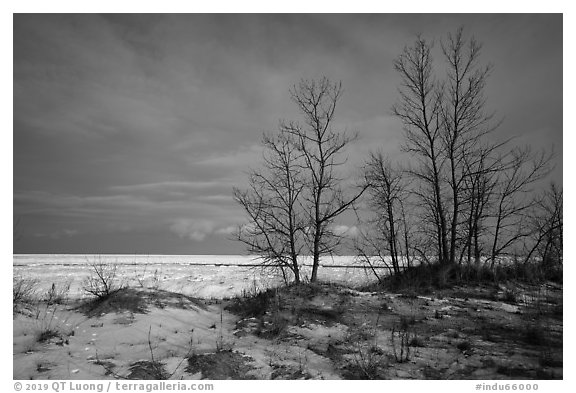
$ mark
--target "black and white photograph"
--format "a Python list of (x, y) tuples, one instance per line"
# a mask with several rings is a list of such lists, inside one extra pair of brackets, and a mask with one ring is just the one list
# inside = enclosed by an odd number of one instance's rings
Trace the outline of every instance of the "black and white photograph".
[[(538, 390), (537, 381), (564, 380), (563, 232), (563, 13), (332, 13), (329, 7), (320, 13), (13, 13), (12, 132), (13, 217), (11, 266), (13, 291), (12, 380), (156, 381), (161, 388), (193, 379), (199, 390), (214, 390), (218, 380), (474, 380), (468, 390), (490, 390), (500, 382), (523, 382), (523, 390)], [(65, 390), (100, 391), (97, 384), (69, 384)]]

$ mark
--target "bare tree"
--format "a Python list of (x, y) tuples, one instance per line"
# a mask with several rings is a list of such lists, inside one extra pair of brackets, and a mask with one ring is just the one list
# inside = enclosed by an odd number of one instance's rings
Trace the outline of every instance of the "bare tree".
[(300, 282), (300, 271), (298, 259), (304, 246), (304, 221), (299, 201), (304, 185), (300, 169), (297, 164), (300, 156), (294, 145), (292, 135), (281, 131), (278, 135), (264, 135), (262, 141), (265, 148), (264, 161), (264, 169), (257, 171), (253, 171), (249, 178), (249, 188), (243, 191), (234, 188), (234, 199), (243, 207), (249, 218), (250, 224), (239, 228), (238, 239), (247, 245), (249, 251), (262, 257), (264, 266), (280, 268), (286, 281), (284, 268), (288, 269), (293, 273), (295, 282)]
[(531, 220), (531, 226), (533, 230), (532, 238), (533, 242), (531, 247), (526, 255), (525, 262), (529, 262), (536, 251), (545, 267), (551, 267), (555, 264), (561, 265), (563, 258), (563, 190), (556, 185), (553, 182), (535, 206), (535, 210)]
[(413, 46), (404, 48), (403, 53), (394, 61), (394, 67), (402, 79), (402, 84), (399, 90), (400, 100), (392, 109), (393, 114), (400, 118), (404, 126), (406, 141), (404, 150), (412, 154), (417, 160), (417, 165), (409, 171), (417, 179), (420, 186), (419, 194), (423, 197), (423, 202), (432, 209), (431, 221), (434, 226), (437, 243), (437, 257), (439, 261), (447, 261), (449, 257), (448, 250), (447, 223), (444, 198), (442, 191), (442, 172), (445, 160), (443, 156), (443, 149), (441, 135), (442, 120), (441, 116), (442, 106), (440, 88), (433, 75), (433, 60), (431, 54), (432, 45), (422, 37), (418, 36)]
[[(442, 43), (442, 56), (446, 62), (444, 79), (437, 80), (434, 75), (435, 68), (431, 53), (433, 45), (419, 36), (412, 47), (406, 47), (395, 63), (395, 69), (401, 74), (400, 100), (393, 108), (393, 113), (403, 121), (406, 138), (405, 150), (412, 154), (417, 163), (410, 172), (420, 184), (415, 193), (427, 210), (423, 214), (427, 222), (432, 223), (435, 229), (434, 238), (437, 245), (437, 260), (444, 264), (453, 264), (462, 259), (464, 248), (471, 246), (466, 237), (474, 239), (474, 230), (480, 222), (472, 219), (482, 211), (484, 202), (468, 198), (467, 193), (472, 186), (475, 197), (480, 196), (481, 176), (472, 176), (482, 162), (473, 163), (469, 160), (473, 157), (481, 158), (494, 152), (501, 144), (487, 145), (483, 143), (484, 137), (495, 129), (499, 123), (493, 123), (493, 114), (485, 112), (484, 90), (491, 67), (479, 64), (481, 46), (474, 38), (466, 39), (461, 28), (454, 34), (449, 34), (446, 41)], [(472, 209), (472, 215), (462, 214), (468, 208)], [(466, 204), (481, 202), (470, 207)], [(489, 172), (482, 168), (482, 175)]]
[(342, 94), (342, 82), (334, 83), (325, 77), (317, 81), (303, 80), (291, 89), (291, 97), (303, 116), (305, 122), (289, 122), (283, 124), (282, 131), (293, 136), (296, 148), (302, 158), (300, 168), (305, 179), (304, 191), (302, 195), (301, 205), (307, 217), (307, 231), (309, 247), (313, 260), (312, 265), (311, 282), (317, 281), (320, 256), (332, 254), (343, 238), (332, 230), (332, 224), (336, 218), (351, 208), (364, 192), (365, 186), (348, 196), (343, 186), (344, 180), (338, 175), (338, 168), (347, 162), (343, 154), (346, 146), (357, 139), (357, 134), (350, 136), (346, 132), (334, 130), (334, 120), (336, 108)]
[[(463, 28), (459, 28), (454, 34), (449, 34), (446, 42), (442, 44), (442, 51), (447, 64), (447, 77), (441, 93), (442, 102), (441, 109), (442, 126), (441, 131), (443, 150), (446, 157), (448, 170), (447, 182), (450, 190), (451, 220), (450, 224), (449, 253), (449, 263), (455, 263), (456, 259), (462, 200), (465, 194), (464, 189), (469, 167), (466, 161), (472, 156), (476, 156), (483, 138), (498, 125), (492, 123), (493, 115), (485, 112), (485, 100), (483, 92), (492, 66), (483, 66), (478, 63), (481, 52), (481, 45), (473, 37), (468, 40), (464, 39)], [(490, 150), (494, 150), (496, 146), (491, 146)]]
[(465, 235), (459, 261), (460, 264), (466, 255), (467, 264), (474, 260), (475, 264), (480, 262), (482, 253), (486, 239), (487, 222), (496, 183), (495, 174), (502, 169), (500, 160), (492, 157), (495, 147), (491, 145), (486, 148), (480, 149), (465, 158), (467, 175), (464, 179), (464, 194), (462, 199), (463, 211), (464, 228)]
[(387, 256), (391, 261), (392, 266), (391, 273), (400, 274), (400, 267), (410, 263), (409, 254), (409, 237), (406, 219), (406, 212), (403, 204), (407, 197), (407, 185), (403, 175), (403, 171), (393, 168), (391, 163), (380, 153), (372, 153), (365, 170), (365, 179), (368, 185), (369, 203), (373, 216), (368, 220), (373, 230), (366, 236), (362, 236), (364, 245), (370, 245), (371, 255), (378, 255), (383, 263)]
[(503, 168), (495, 175), (494, 204), (491, 216), (493, 222), (491, 226), (493, 229), (489, 259), (493, 267), (498, 257), (504, 254), (519, 242), (530, 236), (532, 232), (528, 225), (528, 219), (527, 214), (538, 201), (532, 195), (534, 185), (545, 177), (550, 172), (550, 164), (553, 157), (553, 153), (548, 154), (544, 151), (534, 154), (529, 147), (512, 149), (506, 156)]

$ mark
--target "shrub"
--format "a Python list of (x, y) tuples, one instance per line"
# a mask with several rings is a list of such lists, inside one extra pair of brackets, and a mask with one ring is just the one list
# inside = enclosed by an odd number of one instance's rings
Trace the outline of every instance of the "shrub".
[(365, 349), (360, 346), (359, 345), (357, 350), (354, 354), (354, 364), (349, 368), (349, 372), (351, 372), (363, 379), (365, 378), (371, 380), (382, 379), (384, 370), (388, 367), (388, 361), (385, 353), (380, 347), (373, 345)]
[[(492, 267), (489, 263), (475, 264), (455, 264), (451, 265), (431, 264), (420, 264), (403, 270), (399, 273), (382, 278), (378, 286), (389, 290), (420, 294), (429, 292), (434, 288), (441, 289), (464, 283), (494, 283), (510, 281), (532, 283), (540, 283), (550, 280), (561, 283), (563, 281), (561, 265), (546, 266), (540, 261), (533, 261), (519, 262), (515, 259), (508, 263), (498, 263)], [(509, 298), (512, 303), (512, 293), (508, 293)]]
[(409, 346), (414, 347), (423, 347), (425, 346), (423, 340), (415, 334), (413, 338), (410, 340), (409, 345)]
[(254, 317), (260, 317), (266, 313), (270, 307), (277, 290), (272, 289), (268, 289), (263, 291), (255, 293), (248, 293), (244, 292), (242, 296), (233, 298), (232, 303), (226, 307), (230, 311), (239, 315), (245, 318)]
[(13, 303), (14, 307), (22, 303), (30, 303), (34, 302), (36, 298), (37, 288), (40, 280), (34, 279), (24, 278), (20, 276), (13, 277)]
[(512, 288), (506, 288), (503, 295), (503, 300), (506, 302), (513, 304), (517, 303), (518, 297), (518, 292), (516, 289)]
[(107, 264), (102, 259), (98, 259), (91, 263), (91, 275), (84, 280), (83, 287), (84, 291), (100, 299), (104, 299), (124, 288), (123, 284), (120, 280), (117, 274), (118, 265), (116, 263), (112, 264)]
[(457, 348), (461, 351), (463, 352), (467, 352), (471, 350), (472, 346), (470, 342), (468, 341), (462, 341), (457, 344)]

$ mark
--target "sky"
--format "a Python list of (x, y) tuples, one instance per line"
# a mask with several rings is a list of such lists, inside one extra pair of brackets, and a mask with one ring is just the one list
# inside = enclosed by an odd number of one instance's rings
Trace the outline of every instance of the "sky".
[[(482, 61), (495, 66), (486, 88), (487, 108), (504, 121), (495, 133), (495, 138), (515, 137), (513, 144), (556, 150), (556, 166), (549, 179), (562, 184), (562, 14), (433, 14), (350, 14), (316, 15), (294, 14), (264, 15), (159, 14), (131, 15), (15, 14), (13, 22), (13, 183), (14, 253), (242, 254), (245, 247), (233, 239), (232, 231), (246, 219), (232, 198), (233, 187), (246, 187), (247, 172), (261, 163), (261, 133), (277, 130), (279, 119), (300, 120), (288, 90), (302, 78), (313, 79), (323, 76), (343, 83), (344, 92), (335, 116), (338, 129), (359, 132), (360, 139), (347, 150), (349, 160), (344, 172), (353, 177), (370, 151), (381, 150), (396, 160), (410, 160), (399, 151), (403, 140), (402, 125), (391, 114), (391, 107), (398, 99), (399, 78), (393, 69), (393, 61), (418, 33), (434, 40), (437, 51), (446, 33), (464, 25), (466, 35), (473, 35), (483, 44)], [(352, 221), (342, 221), (342, 227), (355, 225)]]

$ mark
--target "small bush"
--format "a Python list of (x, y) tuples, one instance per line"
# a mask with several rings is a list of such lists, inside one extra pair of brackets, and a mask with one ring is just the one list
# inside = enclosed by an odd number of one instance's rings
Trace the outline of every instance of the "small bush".
[(517, 291), (513, 289), (506, 289), (504, 293), (504, 301), (508, 302), (509, 303), (516, 303), (517, 301)]
[(383, 370), (387, 368), (388, 366), (387, 358), (381, 348), (373, 346), (366, 350), (360, 349), (354, 356), (356, 368), (364, 375), (362, 376), (370, 380), (382, 379)]
[(417, 335), (413, 335), (415, 336), (410, 340), (409, 345), (412, 347), (423, 347), (425, 346), (423, 340), (419, 337)]
[(34, 279), (24, 278), (19, 276), (13, 277), (13, 303), (14, 307), (22, 303), (32, 303), (36, 300), (37, 288), (40, 280)]
[(275, 295), (275, 290), (270, 289), (252, 294), (244, 294), (243, 296), (234, 298), (231, 304), (225, 308), (245, 318), (254, 317), (259, 317), (265, 314), (268, 310)]
[(165, 380), (169, 379), (170, 375), (166, 371), (163, 364), (161, 362), (151, 361), (137, 361), (130, 366), (130, 374), (126, 377), (127, 379), (146, 380)]
[(232, 379), (236, 380), (255, 379), (249, 373), (253, 368), (250, 364), (253, 359), (238, 352), (230, 350), (225, 350), (214, 353), (206, 354), (192, 354), (188, 359), (188, 364), (186, 370), (187, 373), (193, 374), (201, 372), (203, 379), (218, 380)]
[(363, 345), (363, 341), (368, 341), (362, 339), (363, 334), (358, 335), (350, 333), (346, 341), (351, 343), (355, 349), (353, 353), (353, 362), (347, 365), (344, 376), (347, 379), (364, 379), (375, 380), (384, 378), (384, 372), (388, 367), (388, 357), (382, 348), (378, 346), (374, 330), (367, 335), (373, 338), (372, 343), (364, 342), (370, 345)]
[(256, 333), (259, 336), (265, 338), (275, 338), (280, 336), (286, 330), (289, 325), (290, 320), (276, 312), (274, 312), (269, 321), (267, 320), (261, 320), (262, 324)]
[(104, 299), (124, 288), (123, 284), (120, 280), (117, 274), (118, 264), (106, 264), (103, 260), (99, 259), (91, 263), (91, 275), (84, 280), (83, 285), (83, 290), (87, 293), (95, 296), (100, 299)]
[(466, 352), (471, 350), (472, 346), (470, 342), (468, 341), (462, 341), (457, 344), (457, 348), (462, 352)]

